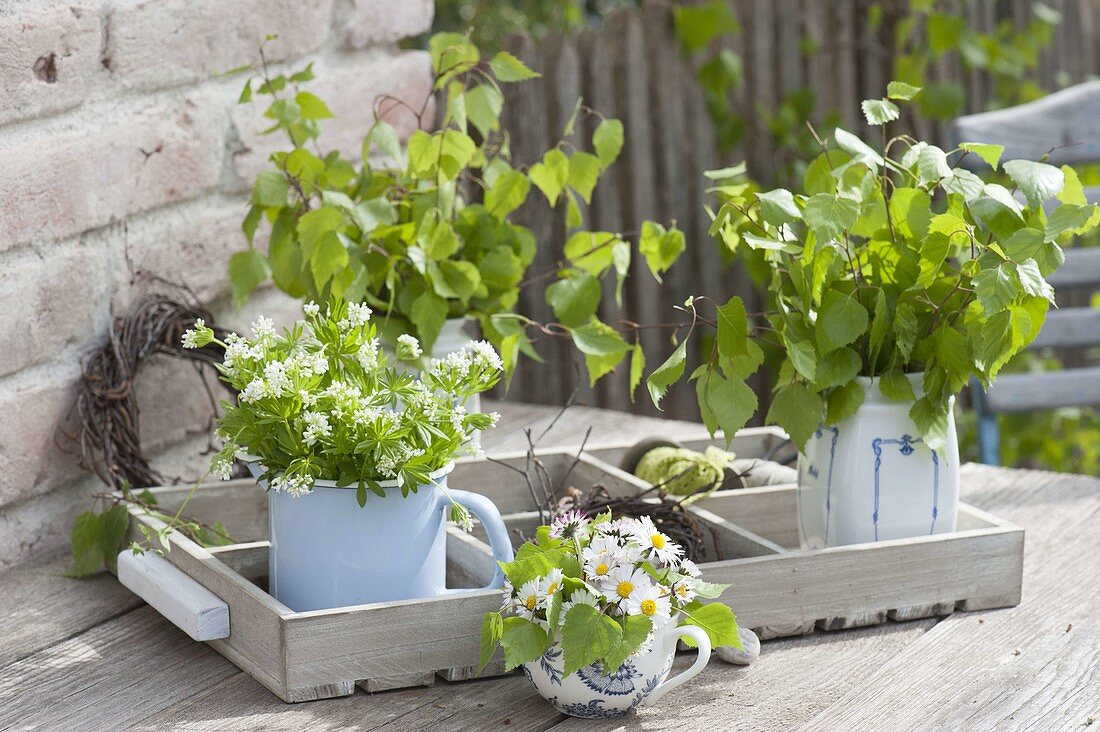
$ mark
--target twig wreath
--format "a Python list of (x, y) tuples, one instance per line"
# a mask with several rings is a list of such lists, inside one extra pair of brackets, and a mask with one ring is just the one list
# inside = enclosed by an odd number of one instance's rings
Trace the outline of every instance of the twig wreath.
[[(203, 368), (221, 362), (225, 352), (219, 345), (211, 344), (200, 349), (183, 349), (180, 336), (198, 320), (212, 321), (210, 313), (196, 302), (186, 289), (180, 291), (192, 302), (181, 302), (160, 294), (147, 295), (138, 300), (125, 315), (114, 319), (109, 328), (107, 341), (84, 357), (81, 379), (73, 410), (76, 416), (76, 434), (59, 427), (57, 445), (64, 451), (77, 454), (78, 464), (112, 488), (143, 488), (163, 484), (166, 479), (151, 466), (141, 447), (139, 425), (140, 409), (134, 387), (136, 378), (149, 355), (160, 354), (188, 360), (194, 364), (213, 407), (218, 402), (202, 374)], [(221, 339), (227, 331), (211, 325)]]

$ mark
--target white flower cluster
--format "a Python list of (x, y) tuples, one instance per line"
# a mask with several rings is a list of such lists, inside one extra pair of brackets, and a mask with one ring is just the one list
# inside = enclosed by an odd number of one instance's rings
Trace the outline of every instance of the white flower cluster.
[[(696, 598), (700, 572), (696, 564), (683, 557), (683, 549), (657, 528), (649, 517), (630, 518), (594, 523), (578, 512), (572, 511), (555, 518), (550, 527), (550, 536), (571, 544), (578, 550), (583, 569), (582, 586), (563, 596), (557, 623), (563, 624), (570, 609), (580, 604), (590, 605), (611, 616), (640, 615), (651, 619), (654, 630), (674, 618), (681, 608)], [(531, 580), (518, 589), (506, 584), (503, 611), (509, 611), (549, 629), (547, 614), (556, 593), (564, 592), (562, 571), (556, 568), (546, 575)]]
[(417, 338), (408, 334), (403, 334), (397, 337), (397, 346), (396, 351), (397, 357), (401, 360), (410, 361), (420, 358), (423, 352), (420, 344)]
[[(304, 320), (278, 334), (273, 320), (261, 317), (252, 324), (250, 336), (230, 334), (222, 342), (201, 319), (181, 338), (185, 346), (196, 349), (214, 341), (225, 349), (221, 376), (238, 391), (237, 403), (229, 405), (218, 425), (225, 447), (212, 461), (211, 472), (228, 478), (236, 455), (241, 451), (255, 456), (271, 477), (269, 488), (298, 495), (311, 491), (316, 479), (387, 480), (423, 484), (427, 475), (452, 461), (474, 430), (496, 422), (496, 416), (467, 412), (462, 400), (492, 387), (500, 376), (452, 380), (445, 384), (433, 381), (425, 370), (418, 377), (395, 370), (375, 334), (371, 308), (364, 304), (332, 302), (327, 308), (314, 302), (303, 305)], [(472, 347), (465, 361), (489, 364), (500, 362), (488, 343)], [(398, 339), (398, 351), (408, 359), (419, 358), (422, 352), (418, 339), (405, 334)], [(354, 465), (358, 474), (348, 476), (348, 465)]]

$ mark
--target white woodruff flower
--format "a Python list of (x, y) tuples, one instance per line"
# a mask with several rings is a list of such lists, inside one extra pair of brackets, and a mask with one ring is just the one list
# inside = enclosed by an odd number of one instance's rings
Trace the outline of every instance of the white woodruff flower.
[(264, 376), (267, 381), (269, 395), (277, 397), (293, 392), (293, 385), (287, 374), (285, 363), (280, 361), (274, 361), (268, 363), (264, 368)]
[(267, 387), (263, 377), (257, 377), (251, 381), (241, 393), (238, 400), (247, 403), (253, 403), (265, 397), (267, 393)]
[(349, 303), (348, 308), (348, 319), (355, 327), (363, 327), (368, 323), (373, 312), (366, 304), (358, 303)]
[(364, 371), (369, 372), (375, 371), (379, 366), (379, 340), (373, 339), (360, 346), (356, 356), (359, 364)]
[(311, 317), (315, 317), (319, 314), (320, 310), (319, 306), (316, 302), (311, 300), (310, 302), (303, 305), (303, 311), (306, 315)]
[(499, 355), (489, 342), (482, 340), (474, 341), (466, 345), (464, 350), (471, 352), (477, 361), (482, 365), (488, 368), (499, 371), (503, 371), (503, 363)]
[(254, 339), (261, 341), (274, 336), (276, 333), (273, 319), (261, 316), (251, 324), (251, 328)]
[(298, 497), (307, 494), (312, 490), (314, 484), (313, 479), (307, 476), (295, 475), (291, 476), (281, 475), (273, 478), (270, 483), (270, 488), (276, 491), (285, 492), (293, 496)]
[(308, 411), (303, 413), (302, 420), (306, 426), (303, 432), (303, 440), (307, 446), (312, 446), (322, 437), (330, 437), (332, 429), (327, 416), (318, 412)]
[(420, 358), (423, 352), (419, 341), (413, 336), (409, 334), (403, 334), (397, 337), (397, 348), (396, 353), (398, 358), (405, 361), (414, 360)]

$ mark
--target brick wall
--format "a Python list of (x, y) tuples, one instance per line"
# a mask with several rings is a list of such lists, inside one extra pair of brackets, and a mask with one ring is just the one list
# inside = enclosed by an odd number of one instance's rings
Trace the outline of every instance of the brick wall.
[[(52, 434), (71, 406), (82, 354), (104, 338), (108, 323), (139, 295), (157, 286), (145, 272), (186, 283), (217, 313), (218, 321), (244, 327), (259, 311), (289, 317), (296, 305), (272, 290), (261, 291), (239, 312), (229, 304), (226, 261), (244, 242), (239, 226), (251, 180), (276, 142), (257, 135), (263, 125), (258, 108), (235, 105), (244, 78), (218, 76), (222, 72), (257, 60), (257, 45), (267, 34), (278, 34), (266, 51), (276, 72), (312, 61), (317, 77), (310, 88), (328, 102), (338, 118), (328, 121), (320, 145), (357, 155), (362, 135), (370, 125), (373, 99), (382, 92), (420, 102), (430, 85), (430, 64), (424, 52), (398, 50), (396, 42), (429, 29), (433, 10), (431, 0), (38, 0), (9, 0), (0, 14), (0, 313), (0, 568), (64, 542), (74, 515), (90, 506), (89, 493), (101, 487), (54, 445)], [(193, 371), (177, 362), (151, 363), (136, 383), (142, 399), (142, 438), (150, 453), (175, 445), (205, 429), (211, 412)], [(390, 119), (406, 134), (412, 130), (411, 117)]]

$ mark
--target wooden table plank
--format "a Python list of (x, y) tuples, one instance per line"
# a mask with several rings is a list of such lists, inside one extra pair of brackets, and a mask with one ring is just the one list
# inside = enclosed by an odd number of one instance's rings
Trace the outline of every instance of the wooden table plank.
[(0, 573), (0, 656), (0, 668), (140, 606), (142, 601), (117, 582), (114, 577), (104, 574), (80, 581), (61, 576), (72, 558), (68, 549), (44, 555)]
[(1023, 602), (1015, 608), (977, 614), (958, 614), (948, 618), (807, 724), (805, 730), (878, 729), (886, 715), (901, 729), (936, 728), (979, 730), (1007, 728), (1065, 730), (1084, 726), (1088, 717), (1100, 718), (1100, 607), (1093, 588), (1100, 573), (1100, 480), (1078, 476), (966, 466), (967, 483), (978, 486), (964, 498), (1026, 528)]
[(114, 730), (139, 720), (239, 672), (206, 644), (196, 643), (147, 605), (122, 615), (0, 669), (0, 730)]

